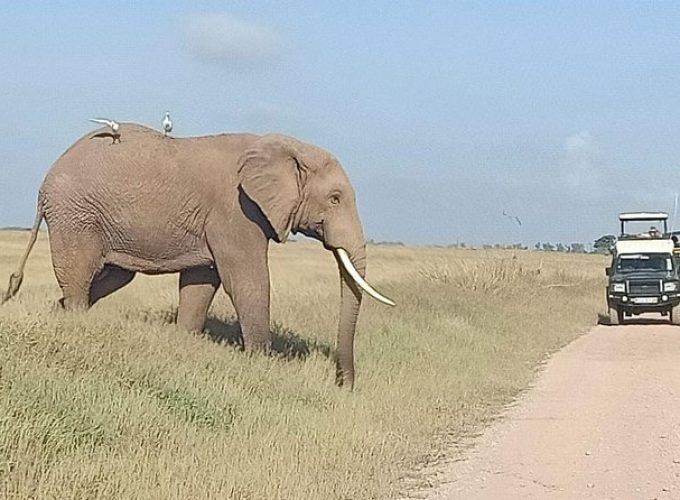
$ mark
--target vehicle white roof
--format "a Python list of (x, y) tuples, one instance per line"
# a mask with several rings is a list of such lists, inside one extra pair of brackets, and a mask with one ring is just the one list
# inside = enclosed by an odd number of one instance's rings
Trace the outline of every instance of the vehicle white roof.
[(628, 212), (619, 214), (619, 221), (638, 221), (661, 220), (668, 220), (668, 214), (664, 212)]
[(673, 253), (674, 244), (672, 240), (668, 239), (631, 239), (629, 240), (620, 240), (616, 242), (615, 249), (617, 254), (657, 253)]

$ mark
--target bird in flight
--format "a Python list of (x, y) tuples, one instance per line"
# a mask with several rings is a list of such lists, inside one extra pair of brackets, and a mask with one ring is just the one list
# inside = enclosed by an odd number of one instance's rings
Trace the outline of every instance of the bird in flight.
[(522, 226), (522, 222), (518, 216), (514, 216), (510, 214), (507, 213), (506, 210), (503, 210), (502, 213), (503, 216), (510, 218), (510, 219), (515, 221), (519, 226)]
[(170, 113), (166, 110), (165, 116), (162, 122), (162, 126), (164, 131), (164, 136), (168, 136), (172, 130), (173, 128), (173, 124), (170, 118)]
[(120, 124), (116, 121), (103, 118), (92, 118), (88, 120), (95, 123), (102, 124), (108, 126), (112, 131), (113, 143), (120, 142)]

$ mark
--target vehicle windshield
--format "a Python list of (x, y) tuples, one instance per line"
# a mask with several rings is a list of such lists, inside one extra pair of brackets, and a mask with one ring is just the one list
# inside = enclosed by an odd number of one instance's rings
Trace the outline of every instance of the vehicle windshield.
[(669, 254), (628, 254), (619, 256), (616, 265), (616, 270), (623, 273), (642, 270), (647, 271), (673, 271), (673, 260)]
[(664, 220), (660, 219), (658, 220), (649, 220), (639, 221), (641, 220), (624, 221), (621, 226), (622, 231), (619, 237), (621, 239), (632, 239), (649, 238), (653, 239), (665, 237), (664, 236), (666, 225)]

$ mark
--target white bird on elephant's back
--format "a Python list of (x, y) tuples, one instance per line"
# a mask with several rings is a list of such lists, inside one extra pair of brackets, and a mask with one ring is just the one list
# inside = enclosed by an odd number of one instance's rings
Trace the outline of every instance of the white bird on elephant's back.
[(111, 137), (113, 138), (113, 143), (120, 142), (120, 124), (113, 120), (102, 118), (92, 118), (88, 121), (108, 126), (112, 131)]
[(168, 136), (172, 130), (173, 128), (173, 124), (170, 118), (170, 116), (169, 111), (166, 111), (165, 116), (162, 122), (162, 126), (164, 131), (164, 136)]

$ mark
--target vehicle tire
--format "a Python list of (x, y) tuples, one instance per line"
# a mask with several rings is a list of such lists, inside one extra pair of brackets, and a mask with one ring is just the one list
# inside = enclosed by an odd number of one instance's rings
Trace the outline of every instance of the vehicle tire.
[[(620, 325), (624, 323), (624, 312), (614, 306), (609, 306), (609, 324), (613, 326)], [(680, 309), (678, 312), (680, 313)]]
[(680, 325), (680, 304), (678, 305), (673, 307), (670, 311), (670, 323), (674, 325)]

